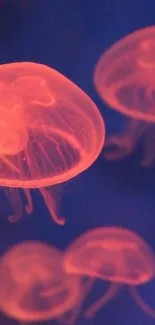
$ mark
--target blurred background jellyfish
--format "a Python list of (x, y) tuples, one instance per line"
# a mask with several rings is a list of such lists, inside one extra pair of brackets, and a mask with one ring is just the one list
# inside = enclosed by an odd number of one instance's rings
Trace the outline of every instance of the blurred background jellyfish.
[(31, 197), (29, 189), (34, 188), (39, 188), (50, 213), (57, 224), (64, 225), (65, 219), (58, 217), (57, 213), (56, 204), (53, 198), (51, 185), (59, 184), (68, 180), (74, 177), (88, 168), (97, 158), (104, 144), (105, 132), (104, 122), (96, 106), (93, 102), (84, 92), (68, 79), (58, 72), (47, 66), (30, 62), (18, 62), (0, 66), (0, 74), (1, 78), (0, 85), (0, 183), (12, 206), (12, 215), (10, 219), (13, 223), (20, 218), (22, 214), (22, 202), (18, 189), (23, 188), (27, 199), (26, 212), (31, 213), (33, 209)]
[(102, 99), (111, 107), (131, 119), (129, 120), (120, 134), (114, 134), (108, 137), (106, 142), (104, 154), (105, 158), (111, 160), (120, 159), (129, 156), (135, 149), (141, 137), (143, 141), (143, 154), (141, 164), (145, 167), (150, 166), (155, 160), (155, 152), (154, 148), (155, 134), (155, 76), (155, 59), (154, 55), (155, 51), (155, 26), (150, 26), (134, 32), (120, 40), (104, 53), (99, 60), (95, 68), (94, 77), (94, 83), (97, 90)]
[(138, 305), (148, 314), (153, 317), (155, 317), (155, 311), (152, 310), (150, 306), (145, 303), (136, 290), (136, 286), (144, 284), (153, 279), (155, 275), (155, 257), (154, 253), (147, 243), (139, 236), (135, 233), (125, 228), (113, 227), (101, 227), (89, 231), (77, 238), (68, 248), (65, 254), (64, 261), (65, 270), (70, 274), (78, 274), (82, 276), (88, 276), (94, 279), (98, 279), (110, 282), (111, 284), (108, 290), (102, 298), (96, 302), (86, 310), (85, 315), (86, 317), (91, 318), (98, 310), (112, 299), (117, 293), (120, 285), (128, 285), (132, 296)]
[(10, 317), (23, 322), (39, 321), (58, 318), (58, 317), (62, 316), (76, 305), (80, 297), (80, 283), (79, 278), (73, 275), (69, 275), (64, 272), (62, 261), (63, 254), (60, 250), (37, 241), (28, 241), (14, 246), (2, 256), (0, 263), (0, 283), (1, 287), (0, 306), (0, 310)]

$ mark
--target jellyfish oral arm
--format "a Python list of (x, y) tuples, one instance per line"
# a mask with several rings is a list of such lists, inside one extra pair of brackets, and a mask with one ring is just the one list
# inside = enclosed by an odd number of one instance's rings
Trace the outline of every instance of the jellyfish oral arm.
[(39, 188), (40, 192), (41, 193), (46, 205), (47, 206), (51, 216), (52, 216), (54, 221), (59, 225), (64, 225), (66, 220), (66, 219), (62, 217), (60, 218), (57, 214), (56, 203), (53, 197), (51, 188), (47, 187), (49, 188)]
[(33, 206), (31, 194), (29, 189), (24, 188), (23, 190), (26, 198), (27, 199), (27, 203), (25, 207), (25, 210), (27, 214), (31, 214), (33, 211)]
[(105, 147), (104, 153), (104, 157), (109, 160), (115, 160), (124, 158), (128, 156), (133, 152), (137, 142), (137, 138), (138, 136), (137, 131), (137, 127), (140, 122), (138, 121), (139, 122), (132, 120), (134, 121), (130, 122), (129, 123), (125, 129), (122, 134), (118, 135), (114, 135), (109, 137), (106, 142)]
[(108, 138), (105, 145), (104, 153), (103, 153), (105, 158), (109, 160), (115, 160), (122, 159), (129, 156), (129, 155), (133, 153), (138, 142), (140, 138), (144, 135), (147, 128), (147, 125), (140, 121), (135, 120), (131, 120), (126, 127), (122, 134), (118, 135), (113, 135)]
[(11, 204), (12, 214), (10, 215), (8, 219), (11, 223), (15, 223), (16, 222), (21, 218), (22, 214), (22, 202), (20, 197), (19, 190), (15, 188), (9, 188), (4, 187), (3, 190), (6, 196)]
[[(8, 219), (11, 223), (15, 223), (20, 220), (21, 217), (23, 213), (23, 208), (22, 199), (20, 195), (19, 190), (18, 188), (11, 188), (3, 187), (4, 194), (5, 194), (8, 199), (8, 200), (10, 203), (12, 212)], [(27, 202), (26, 207), (25, 205), (25, 210), (27, 214), (31, 214), (33, 211), (33, 205), (31, 196), (30, 191), (29, 189), (23, 189)]]
[(95, 313), (102, 307), (114, 298), (114, 297), (117, 293), (119, 288), (119, 285), (117, 284), (111, 284), (108, 290), (104, 296), (102, 297), (96, 302), (86, 310), (85, 314), (86, 318), (93, 318)]
[(131, 140), (131, 138), (124, 135), (116, 135), (109, 137), (106, 142), (104, 152), (103, 154), (105, 159), (110, 160), (117, 160), (122, 159), (130, 155), (133, 150), (132, 138)]
[(148, 315), (153, 318), (155, 318), (155, 310), (154, 310), (146, 303), (145, 302), (142, 297), (141, 297), (137, 291), (137, 289), (133, 286), (131, 286), (129, 287), (130, 293), (133, 299), (142, 310)]

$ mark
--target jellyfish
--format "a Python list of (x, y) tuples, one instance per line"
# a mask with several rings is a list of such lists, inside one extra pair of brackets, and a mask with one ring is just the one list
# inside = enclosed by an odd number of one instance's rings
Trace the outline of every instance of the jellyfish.
[(74, 307), (80, 297), (80, 282), (78, 277), (74, 275), (68, 275), (63, 268), (63, 252), (53, 247), (37, 241), (28, 241), (15, 245), (2, 256), (0, 263), (0, 284), (1, 288), (0, 303), (0, 310), (10, 317), (22, 322), (41, 321), (60, 317)]
[(155, 26), (150, 26), (145, 28), (135, 31), (118, 41), (101, 56), (95, 68), (94, 75), (94, 83), (98, 93), (106, 104), (110, 107), (122, 114), (128, 118), (127, 122), (123, 129), (120, 133), (115, 133), (107, 137), (104, 153), (104, 157), (110, 160), (121, 159), (126, 157), (133, 153), (140, 139), (142, 143), (142, 152), (141, 165), (146, 168), (155, 162), (155, 152), (154, 148), (155, 134), (155, 76), (155, 60), (154, 56), (155, 48)]
[(77, 86), (63, 75), (51, 68), (42, 64), (30, 62), (17, 62), (1, 65), (0, 68), (0, 74), (1, 78), (0, 83), (0, 185), (12, 206), (12, 214), (9, 219), (11, 222), (15, 222), (22, 216), (23, 204), (19, 189), (24, 191), (26, 202), (25, 209), (27, 213), (32, 213), (33, 208), (30, 189), (38, 188), (51, 215), (57, 224), (64, 225), (65, 219), (58, 216), (56, 203), (52, 192), (54, 185), (62, 183), (76, 176), (87, 169), (97, 158), (104, 144), (105, 132), (105, 127), (104, 122), (98, 109), (92, 100)]
[(70, 274), (78, 274), (84, 276), (109, 282), (110, 286), (108, 290), (102, 298), (96, 302), (86, 310), (85, 315), (86, 317), (90, 318), (103, 306), (113, 299), (118, 292), (119, 287), (122, 285), (126, 285), (129, 287), (132, 297), (143, 310), (152, 317), (155, 317), (155, 311), (151, 309), (151, 307), (145, 303), (143, 299), (138, 293), (136, 287), (144, 284), (152, 280), (155, 275), (155, 256), (150, 246), (137, 234), (125, 228), (113, 227), (101, 227), (89, 231), (75, 240), (68, 248), (64, 256), (64, 266), (66, 271)]

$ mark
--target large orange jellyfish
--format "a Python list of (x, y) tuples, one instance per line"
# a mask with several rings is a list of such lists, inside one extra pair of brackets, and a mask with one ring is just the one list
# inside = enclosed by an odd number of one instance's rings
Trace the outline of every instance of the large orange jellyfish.
[(103, 100), (112, 108), (132, 119), (124, 129), (121, 134), (111, 135), (107, 140), (104, 154), (105, 158), (112, 160), (126, 157), (133, 152), (140, 138), (142, 137), (144, 150), (143, 153), (142, 162), (141, 162), (144, 167), (150, 166), (155, 160), (155, 152), (154, 148), (155, 134), (155, 126), (153, 125), (155, 122), (155, 60), (154, 56), (155, 50), (155, 26), (150, 26), (134, 32), (120, 40), (104, 53), (99, 60), (95, 68), (94, 77), (94, 83), (97, 90)]
[(136, 290), (136, 286), (144, 284), (153, 279), (155, 275), (155, 257), (154, 253), (147, 243), (139, 236), (135, 233), (125, 228), (111, 227), (102, 228), (102, 227), (89, 231), (74, 241), (67, 250), (64, 257), (64, 265), (67, 272), (71, 274), (78, 274), (82, 276), (88, 276), (92, 278), (111, 282), (109, 290), (104, 296), (87, 310), (85, 315), (88, 317), (92, 317), (95, 312), (102, 306), (110, 301), (117, 293), (118, 289), (121, 284), (128, 285), (132, 296), (141, 308), (148, 314), (153, 317), (155, 317), (155, 312), (145, 303)]
[(96, 106), (90, 98), (79, 88), (72, 82), (58, 72), (47, 66), (40, 64), (29, 62), (18, 62), (0, 66), (0, 185), (9, 199), (12, 205), (12, 218), (9, 220), (16, 221), (22, 214), (22, 203), (18, 188), (22, 188), (27, 198), (26, 212), (31, 213), (33, 208), (29, 188), (39, 188), (51, 215), (58, 224), (64, 224), (65, 220), (58, 217), (50, 186), (64, 182), (74, 177), (89, 167), (97, 158), (104, 144), (105, 132), (105, 128), (103, 120)]
[(30, 241), (13, 246), (9, 251), (5, 253), (0, 262), (0, 284), (1, 288), (0, 303), (0, 310), (4, 312), (7, 315), (20, 321), (26, 321), (24, 322), (46, 320), (56, 318), (62, 316), (75, 306), (80, 298), (81, 293), (80, 288), (80, 282), (79, 277), (66, 274), (63, 268), (63, 253), (57, 249), (44, 244), (40, 242)]

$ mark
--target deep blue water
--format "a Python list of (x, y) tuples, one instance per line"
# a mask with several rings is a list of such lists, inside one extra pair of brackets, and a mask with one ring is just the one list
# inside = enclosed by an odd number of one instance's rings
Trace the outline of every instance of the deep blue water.
[[(121, 116), (104, 105), (101, 101), (93, 88), (92, 77), (94, 66), (102, 52), (117, 40), (136, 29), (155, 24), (154, 1), (126, 0), (45, 0), (4, 0), (0, 5), (0, 64), (18, 61), (33, 61), (46, 64), (61, 72), (81, 87), (96, 103), (106, 122), (107, 126), (110, 130), (117, 124), (121, 123)], [(18, 242), (31, 239), (43, 241), (64, 249), (72, 240), (89, 229), (98, 226), (106, 226), (110, 225), (123, 226), (135, 231), (140, 235), (155, 249), (155, 181), (154, 168), (143, 170), (137, 162), (135, 156), (123, 161), (115, 163), (109, 163), (100, 156), (93, 166), (76, 178), (61, 186), (61, 194), (60, 209), (62, 214), (67, 216), (67, 224), (63, 227), (59, 227), (52, 222), (47, 211), (36, 190), (33, 194), (35, 209), (33, 216), (25, 217), (17, 224), (9, 226), (3, 219), (0, 228), (0, 252), (2, 253), (12, 245)], [(151, 319), (140, 310), (132, 300), (126, 289), (123, 289), (113, 302), (107, 305), (96, 315), (95, 319), (89, 322), (83, 319), (79, 320), (79, 325), (87, 324), (130, 325), (155, 325), (155, 319)], [(155, 308), (155, 281), (145, 287), (141, 292), (147, 301)], [(17, 323), (2, 316), (1, 324), (15, 324)], [(95, 297), (100, 293), (97, 286), (91, 294)]]

